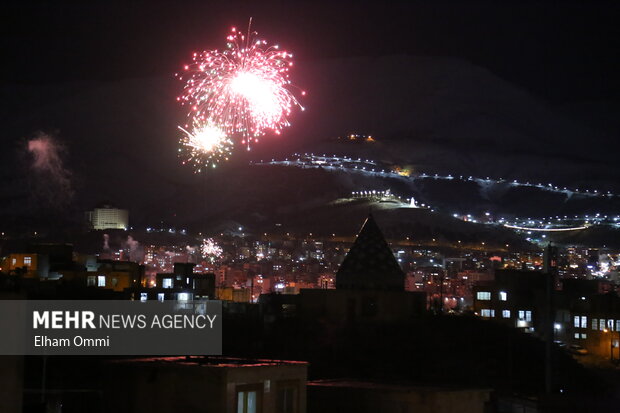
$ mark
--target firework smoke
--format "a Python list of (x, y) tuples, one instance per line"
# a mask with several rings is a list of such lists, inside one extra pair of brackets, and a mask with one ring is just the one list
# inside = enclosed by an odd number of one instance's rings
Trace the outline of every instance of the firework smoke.
[(135, 262), (139, 263), (143, 261), (144, 257), (144, 250), (141, 246), (139, 242), (130, 235), (127, 239), (125, 243), (125, 247), (128, 251), (129, 260)]
[(30, 139), (27, 143), (27, 148), (28, 152), (32, 157), (32, 162), (30, 166), (34, 183), (34, 190), (39, 201), (43, 201), (49, 206), (63, 206), (69, 203), (73, 196), (73, 191), (71, 181), (71, 173), (65, 168), (62, 157), (65, 151), (64, 147), (51, 136), (44, 133), (40, 133), (34, 138)]

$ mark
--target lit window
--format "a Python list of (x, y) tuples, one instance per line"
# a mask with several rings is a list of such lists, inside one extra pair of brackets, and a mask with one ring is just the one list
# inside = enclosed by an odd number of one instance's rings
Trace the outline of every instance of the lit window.
[(587, 334), (585, 333), (581, 333), (581, 339), (587, 339)]
[(527, 322), (531, 322), (532, 320), (532, 312), (530, 311), (525, 311), (525, 319)]
[(520, 320), (524, 320), (525, 318), (525, 311), (521, 310), (519, 310), (518, 313), (518, 319)]
[(583, 328), (587, 328), (587, 316), (581, 316), (581, 327)]
[(602, 331), (605, 329), (605, 319), (600, 319), (599, 322), (599, 330)]
[(97, 278), (97, 286), (100, 287), (105, 287), (106, 285), (106, 277), (103, 275), (99, 275)]
[(158, 293), (158, 301), (163, 302), (165, 298), (164, 293)]
[(579, 339), (580, 338), (580, 334), (578, 333), (574, 333), (574, 337), (575, 339)]
[(148, 297), (148, 294), (144, 292), (140, 293), (140, 301), (143, 302), (147, 301)]
[(491, 293), (489, 292), (477, 292), (477, 299), (480, 300), (491, 300)]
[(502, 317), (505, 318), (510, 318), (511, 314), (510, 310), (502, 310)]
[(614, 331), (614, 320), (612, 319), (608, 319), (607, 322), (607, 327), (610, 331)]
[(481, 316), (484, 317), (494, 317), (494, 310), (492, 309), (481, 309)]
[(598, 320), (594, 318), (593, 320), (592, 318), (592, 330), (597, 330), (598, 322)]
[(507, 293), (502, 291), (503, 292), (499, 292), (499, 297), (500, 301), (507, 301)]
[(620, 333), (620, 320), (616, 320), (616, 331), (619, 331)]
[(170, 278), (164, 278), (162, 282), (163, 289), (164, 288), (172, 288), (172, 279)]
[(181, 301), (188, 301), (189, 299), (189, 294), (187, 293), (179, 293), (178, 296), (178, 300)]
[(575, 328), (579, 328), (580, 326), (580, 317), (578, 316), (574, 316), (574, 326)]
[(27, 266), (31, 266), (32, 262), (32, 257), (28, 256), (26, 257), (24, 257), (24, 265)]
[(16, 264), (16, 258), (12, 258), (12, 262), (11, 260), (13, 266), (17, 265)]
[(261, 402), (262, 391), (259, 391), (255, 386), (255, 389), (249, 389), (242, 391), (237, 391), (237, 413), (259, 413), (262, 409), (258, 406)]

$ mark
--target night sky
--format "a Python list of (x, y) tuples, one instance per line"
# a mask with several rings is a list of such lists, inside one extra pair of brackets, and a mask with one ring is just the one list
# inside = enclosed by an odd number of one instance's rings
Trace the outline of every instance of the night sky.
[[(182, 85), (173, 76), (189, 59), (192, 52), (220, 48), (232, 25), (244, 30), (250, 16), (259, 36), (296, 54), (291, 80), (309, 93), (302, 101), (308, 110), (296, 115), (281, 137), (268, 136), (250, 153), (240, 149), (221, 170), (243, 174), (249, 157), (284, 157), (297, 150), (332, 150), (319, 145), (344, 133), (370, 133), (386, 140), (382, 151), (367, 155), (390, 161), (415, 164), (422, 170), (523, 179), (550, 179), (559, 184), (608, 189), (620, 182), (620, 173), (615, 154), (620, 148), (620, 80), (619, 37), (620, 5), (616, 2), (486, 1), (314, 2), (136, 2), (62, 1), (51, 3), (21, 1), (2, 5), (1, 37), (3, 56), (1, 93), (4, 149), (0, 155), (1, 192), (7, 194), (0, 213), (9, 216), (23, 211), (22, 200), (49, 186), (41, 175), (31, 174), (24, 143), (41, 131), (53, 135), (64, 148), (63, 155), (73, 194), (70, 201), (77, 210), (84, 210), (104, 200), (139, 212), (132, 216), (153, 220), (165, 214), (191, 216), (192, 200), (204, 183), (178, 161), (178, 129), (185, 115), (176, 100)], [(235, 183), (242, 195), (247, 187), (233, 175), (213, 177), (211, 182)], [(301, 176), (284, 192), (307, 184)], [(268, 194), (261, 190), (257, 195), (257, 204)], [(240, 195), (231, 195), (230, 204), (235, 204)], [(271, 176), (273, 182), (282, 182), (282, 176)], [(213, 202), (221, 202), (214, 188)], [(182, 204), (188, 211), (176, 211)]]
[(107, 2), (19, 2), (3, 5), (2, 44), (4, 58), (2, 81), (6, 83), (39, 83), (78, 80), (104, 80), (172, 74), (192, 51), (219, 46), (223, 34), (232, 24), (244, 25), (249, 15), (254, 17), (255, 27), (265, 38), (279, 40), (281, 45), (295, 51), (298, 62), (326, 57), (371, 56), (398, 54), (458, 57), (487, 68), (499, 76), (551, 101), (618, 100), (620, 96), (620, 71), (618, 22), (620, 18), (620, 6), (617, 2), (481, 1), (311, 2)]

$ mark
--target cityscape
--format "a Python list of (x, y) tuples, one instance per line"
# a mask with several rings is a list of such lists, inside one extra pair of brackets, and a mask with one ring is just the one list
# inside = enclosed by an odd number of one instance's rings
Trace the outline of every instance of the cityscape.
[[(158, 2), (2, 6), (15, 21), (7, 26), (6, 40), (12, 60), (1, 87), (5, 98), (0, 211), (0, 413), (143, 412), (317, 413), (322, 412), (452, 412), (479, 413), (612, 412), (620, 407), (620, 170), (617, 165), (618, 62), (613, 60), (615, 24), (620, 8), (612, 2), (588, 3), (399, 2), (300, 2), (241, 2), (174, 5)], [(48, 60), (46, 73), (34, 67)]]

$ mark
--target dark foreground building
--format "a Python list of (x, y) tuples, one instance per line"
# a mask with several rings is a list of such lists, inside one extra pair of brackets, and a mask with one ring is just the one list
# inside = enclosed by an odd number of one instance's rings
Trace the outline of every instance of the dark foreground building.
[(197, 412), (246, 413), (306, 413), (306, 393), (307, 363), (277, 360), (252, 360), (222, 357), (163, 357), (161, 358), (146, 358), (116, 361), (107, 365), (108, 380), (104, 391), (106, 407), (105, 411), (143, 413)]

